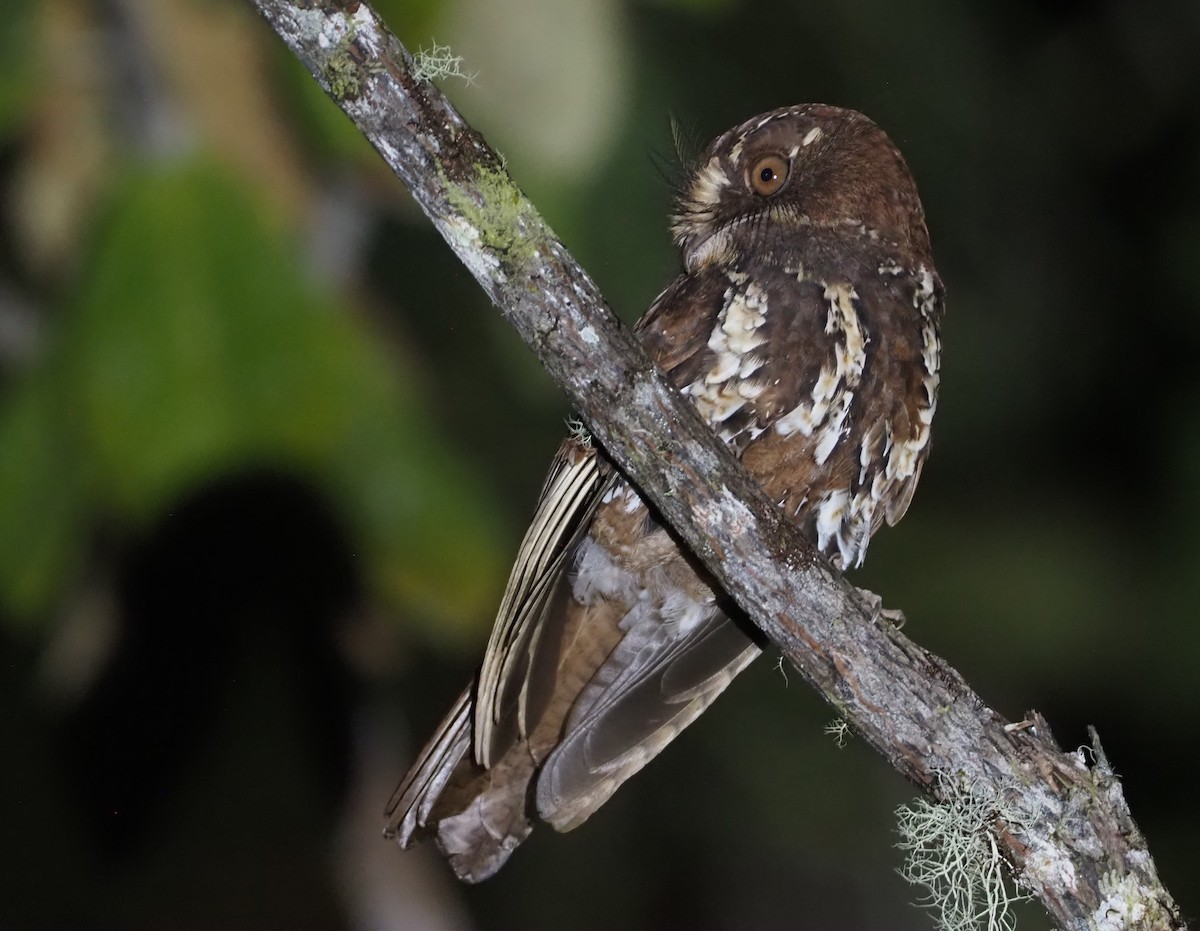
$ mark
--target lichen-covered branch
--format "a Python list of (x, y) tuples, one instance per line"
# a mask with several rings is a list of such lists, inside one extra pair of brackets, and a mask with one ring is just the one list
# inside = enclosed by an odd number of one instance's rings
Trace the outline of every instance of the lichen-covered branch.
[(857, 590), (826, 564), (765, 497), (727, 450), (647, 359), (635, 340), (614, 318), (597, 289), (508, 176), (502, 162), (435, 87), (413, 75), (413, 60), (367, 4), (343, 0), (251, 0), (264, 17), (383, 156), (470, 271), (564, 389), (608, 455), (634, 481), (738, 604), (850, 725), (898, 770), (937, 800), (961, 806), (951, 792), (1000, 801), (984, 829), (1025, 890), (1038, 897), (1063, 929), (1176, 929), (1185, 927), (1125, 803), (1120, 782), (1107, 764), (1088, 765), (1082, 753), (1063, 753), (1038, 715), (1014, 727), (982, 702), (955, 670), (876, 617)]

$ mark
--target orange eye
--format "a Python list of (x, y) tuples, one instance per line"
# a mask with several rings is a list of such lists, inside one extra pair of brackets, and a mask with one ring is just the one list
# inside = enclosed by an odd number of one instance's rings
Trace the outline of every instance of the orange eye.
[(750, 185), (756, 194), (766, 197), (775, 194), (782, 188), (790, 173), (790, 165), (788, 161), (779, 155), (768, 155), (757, 160), (750, 169), (748, 179)]

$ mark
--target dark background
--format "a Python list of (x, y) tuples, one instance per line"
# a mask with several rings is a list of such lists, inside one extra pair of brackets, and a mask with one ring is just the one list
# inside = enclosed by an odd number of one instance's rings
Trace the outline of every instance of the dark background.
[[(229, 0), (34, 0), (9, 10), (0, 37), (0, 516), (0, 923), (6, 927), (714, 928), (916, 929), (933, 927), (900, 876), (892, 811), (915, 793), (858, 742), (839, 750), (821, 730), (833, 713), (767, 655), (701, 721), (574, 834), (539, 830), (493, 882), (463, 889), (428, 850), (403, 853), (379, 839), (382, 808), (409, 758), (477, 664), (510, 560), (569, 412), (560, 395), (378, 160), (246, 5)], [(932, 456), (909, 517), (876, 540), (858, 581), (907, 613), (909, 635), (949, 660), (1005, 716), (1040, 709), (1065, 747), (1079, 746), (1095, 724), (1165, 881), (1188, 916), (1200, 914), (1194, 772), (1200, 728), (1200, 523), (1200, 6), (1189, 0), (1121, 4), (949, 3), (761, 4), (726, 0), (390, 2), (378, 7), (411, 49), (449, 42), (473, 79), (443, 84), (630, 323), (678, 269), (666, 229), (674, 179), (671, 116), (700, 143), (760, 110), (812, 100), (858, 108), (882, 125), (903, 149), (920, 186), (947, 295), (943, 389)], [(1045, 915), (1027, 906), (1022, 926), (1045, 927)]]

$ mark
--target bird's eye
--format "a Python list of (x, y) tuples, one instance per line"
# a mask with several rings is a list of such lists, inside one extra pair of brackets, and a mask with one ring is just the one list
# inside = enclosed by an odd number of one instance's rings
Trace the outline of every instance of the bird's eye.
[(778, 192), (786, 181), (790, 172), (790, 164), (786, 159), (778, 155), (767, 155), (757, 160), (750, 169), (748, 179), (751, 187), (755, 193), (765, 197), (770, 196)]

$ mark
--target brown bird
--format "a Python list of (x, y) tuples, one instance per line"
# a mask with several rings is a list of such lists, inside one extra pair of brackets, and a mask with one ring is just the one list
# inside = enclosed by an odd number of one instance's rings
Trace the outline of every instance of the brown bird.
[[(898, 521), (908, 506), (927, 454), (938, 391), (942, 297), (919, 197), (906, 163), (884, 132), (860, 113), (813, 103), (757, 116), (715, 139), (700, 157), (679, 200), (672, 230), (686, 270), (659, 296), (635, 329), (648, 352), (781, 507), (839, 569), (859, 566), (875, 529)], [(478, 678), (460, 697), (387, 806), (387, 834), (405, 847), (431, 833), (461, 880), (479, 882), (499, 869), (540, 818), (562, 832), (579, 825), (701, 713), (760, 652), (719, 590), (689, 559), (638, 493), (583, 438), (573, 437), (560, 448), (512, 572)]]

